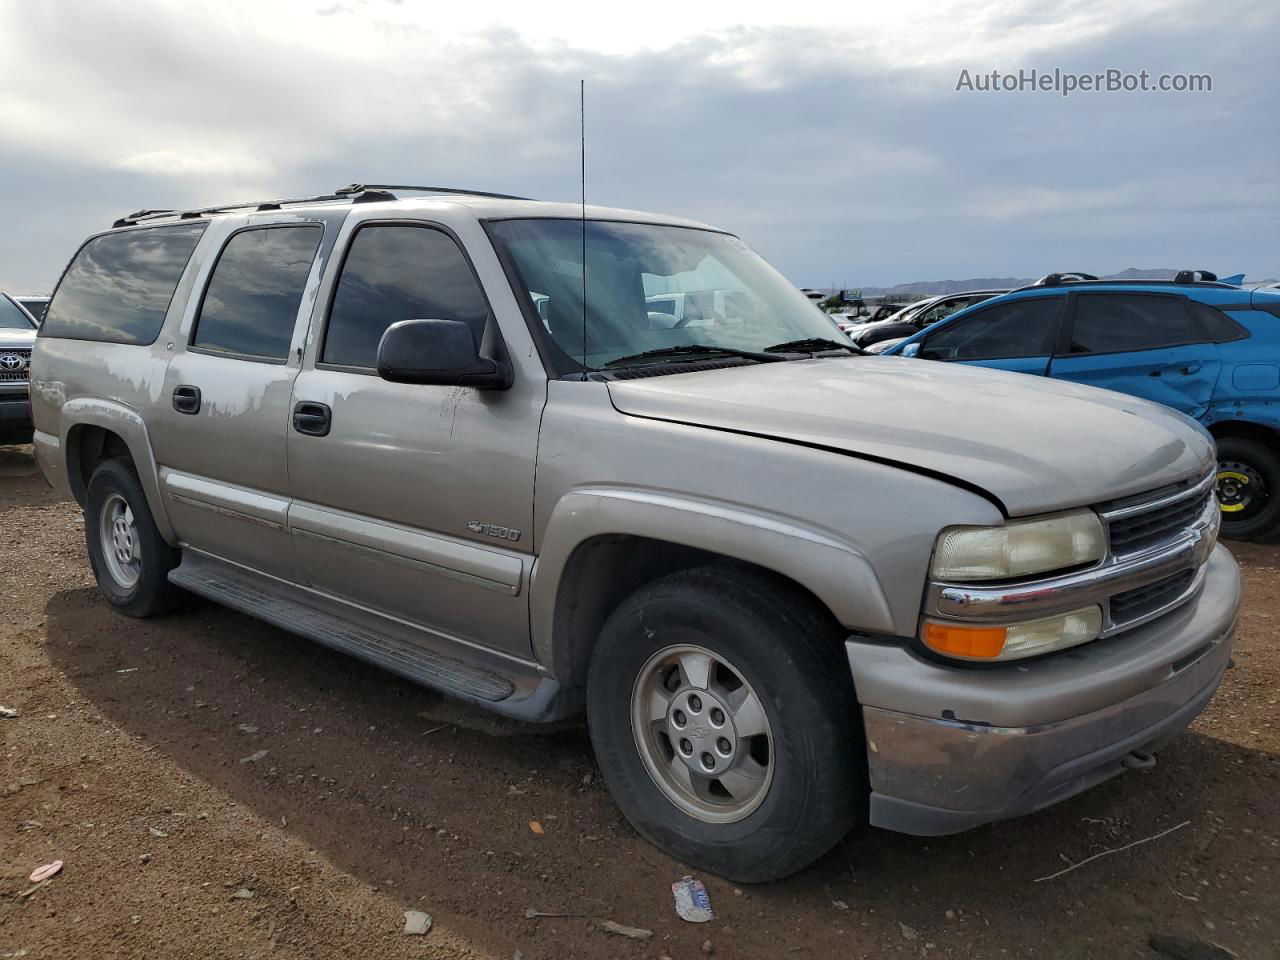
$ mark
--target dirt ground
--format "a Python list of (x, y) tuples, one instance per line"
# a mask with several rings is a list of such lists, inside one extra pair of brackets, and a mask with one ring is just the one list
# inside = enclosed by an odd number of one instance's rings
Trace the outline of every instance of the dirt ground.
[[(811, 869), (785, 882), (744, 889), (704, 876), (717, 916), (709, 925), (684, 924), (673, 912), (670, 884), (689, 871), (638, 839), (618, 814), (593, 767), (587, 734), (579, 727), (548, 731), (493, 719), (236, 613), (203, 603), (165, 619), (142, 622), (115, 616), (93, 590), (76, 505), (57, 501), (33, 467), (28, 448), (0, 448), (0, 703), (19, 714), (0, 721), (0, 958), (243, 957), (592, 958), (973, 957), (1147, 957), (1150, 934), (1163, 933), (1217, 943), (1246, 958), (1280, 958), (1280, 730), (1277, 725), (1280, 550), (1238, 546), (1248, 586), (1234, 668), (1207, 713), (1163, 753), (1154, 771), (1126, 775), (1044, 813), (935, 841), (863, 829)], [(1184, 823), (1182, 829), (1041, 883), (1035, 880), (1101, 853)], [(433, 914), (435, 926), (422, 938), (402, 933), (405, 909)], [(651, 940), (635, 941), (601, 930), (600, 919), (652, 930)], [(54, 858), (66, 861), (57, 878), (33, 889), (26, 875)], [(570, 916), (526, 917), (527, 910)]]

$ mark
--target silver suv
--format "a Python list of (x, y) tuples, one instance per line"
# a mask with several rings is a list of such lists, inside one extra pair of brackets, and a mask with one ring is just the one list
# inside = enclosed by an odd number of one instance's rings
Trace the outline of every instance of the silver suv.
[[(616, 801), (639, 832), (679, 859), (741, 882), (779, 878), (812, 862), (859, 822), (920, 835), (945, 834), (1042, 808), (1151, 758), (1209, 702), (1228, 664), (1241, 588), (1236, 564), (1217, 542), (1213, 441), (1189, 418), (1132, 397), (1010, 373), (860, 356), (820, 311), (737, 238), (701, 224), (651, 214), (438, 190), (403, 200), (383, 188), (354, 186), (324, 197), (187, 211), (141, 211), (85, 242), (54, 292), (32, 361), (36, 453), (46, 477), (84, 506), (88, 552), (103, 595), (124, 615), (157, 615), (189, 590), (504, 715), (542, 722), (585, 711), (599, 765)], [(672, 293), (687, 305), (678, 315), (653, 306)]]

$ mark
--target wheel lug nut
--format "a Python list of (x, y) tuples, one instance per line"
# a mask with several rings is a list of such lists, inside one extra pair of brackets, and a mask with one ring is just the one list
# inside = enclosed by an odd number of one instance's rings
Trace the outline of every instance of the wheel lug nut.
[(686, 725), (687, 719), (683, 711), (679, 710), (673, 711), (672, 720), (674, 725), (682, 729)]
[(682, 738), (679, 743), (679, 747), (682, 754), (686, 756), (691, 756), (693, 753), (693, 744), (687, 739)]
[(715, 766), (715, 758), (709, 753), (704, 752), (701, 756), (701, 763), (704, 768), (709, 771), (714, 770)]
[(728, 739), (724, 737), (717, 738), (716, 745), (717, 749), (722, 755), (727, 756), (732, 752), (732, 744)]
[(690, 712), (697, 713), (702, 709), (702, 702), (699, 696), (695, 694), (690, 696), (688, 700), (688, 705)]
[(712, 723), (717, 726), (723, 725), (725, 721), (725, 714), (719, 707), (711, 709), (710, 714), (710, 718)]

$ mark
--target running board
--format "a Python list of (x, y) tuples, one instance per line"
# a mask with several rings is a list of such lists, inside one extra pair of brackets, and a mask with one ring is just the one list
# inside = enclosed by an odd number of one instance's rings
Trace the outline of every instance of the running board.
[(181, 565), (168, 573), (168, 579), (177, 586), (268, 623), (370, 663), (418, 683), (467, 700), (481, 701), (505, 713), (524, 713), (520, 710), (509, 711), (495, 706), (515, 693), (514, 683), (500, 675), (433, 652), (378, 630), (356, 624), (297, 600), (282, 589), (271, 589), (271, 582), (239, 573), (234, 567), (193, 557), (187, 552)]

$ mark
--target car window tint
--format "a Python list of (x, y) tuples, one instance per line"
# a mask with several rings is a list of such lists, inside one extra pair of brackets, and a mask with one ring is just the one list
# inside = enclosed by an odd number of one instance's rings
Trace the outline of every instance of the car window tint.
[(1245, 328), (1220, 310), (1203, 303), (1195, 301), (1188, 301), (1196, 320), (1204, 331), (1207, 338), (1213, 342), (1222, 343), (1247, 338), (1249, 334)]
[(1167, 296), (1112, 294), (1082, 294), (1078, 296), (1070, 346), (1070, 353), (1104, 353), (1138, 351), (1176, 344), (1203, 341), (1206, 337), (1181, 297)]
[(192, 340), (193, 345), (206, 350), (270, 359), (286, 359), (303, 293), (323, 231), (319, 224), (248, 229), (233, 235), (222, 250), (208, 284)]
[(100, 236), (87, 242), (77, 254), (54, 293), (46, 313), (41, 336), (147, 345), (156, 339), (176, 287), (207, 224), (201, 223), (123, 231)]
[(6, 296), (0, 294), (0, 329), (33, 330), (34, 326), (27, 314)]
[(442, 231), (424, 227), (393, 225), (373, 225), (359, 229), (352, 242), (341, 272), (330, 315), (322, 359), (326, 363), (374, 368), (379, 340), (388, 326), (398, 321), (416, 319), (443, 319), (468, 322), (478, 345), (488, 314), (487, 302), (468, 263), (455, 241)]
[(1048, 355), (1052, 345), (1061, 298), (1036, 297), (996, 305), (966, 317), (929, 336), (924, 342), (921, 355), (929, 358), (953, 360), (1009, 358)]

